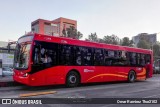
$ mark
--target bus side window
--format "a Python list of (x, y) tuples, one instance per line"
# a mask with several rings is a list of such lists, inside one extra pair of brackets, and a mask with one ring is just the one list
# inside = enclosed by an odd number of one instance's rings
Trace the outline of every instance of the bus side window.
[(37, 70), (39, 70), (37, 69), (41, 70), (45, 68), (51, 67), (52, 66), (57, 65), (57, 44), (53, 43), (41, 42), (34, 42), (37, 44), (34, 46), (32, 58), (33, 60), (33, 64), (42, 66), (41, 67), (33, 68)]
[(145, 66), (146, 65), (145, 56), (144, 54), (141, 54), (140, 63), (141, 66)]
[(137, 59), (136, 63), (137, 61), (136, 65), (138, 66), (141, 66), (141, 54), (139, 53), (137, 53), (137, 57), (136, 55)]
[(42, 61), (45, 66), (46, 67), (50, 67), (54, 65), (57, 65), (57, 53), (58, 47), (57, 49), (58, 45), (54, 43), (51, 43), (41, 42), (41, 48), (40, 52), (41, 56), (41, 63)]
[(112, 57), (114, 57), (110, 59), (112, 59), (112, 65), (119, 65), (120, 64), (120, 60), (118, 59), (120, 59), (120, 55), (119, 51), (115, 50), (114, 52), (113, 50), (114, 54)]
[(82, 60), (81, 47), (75, 46), (74, 49), (74, 62), (73, 60), (74, 64), (75, 65), (82, 65)]
[(92, 59), (91, 61), (92, 55), (92, 50), (89, 48), (84, 47), (82, 51), (84, 52), (82, 52), (83, 54), (83, 64), (86, 65), (91, 65)]
[(145, 55), (145, 60), (146, 64), (149, 63), (151, 63), (151, 56), (148, 54)]
[(104, 50), (104, 60), (105, 64), (103, 65), (110, 65), (109, 61), (108, 50)]
[(72, 56), (71, 50), (72, 52), (72, 46), (66, 45), (61, 45), (60, 58), (60, 64), (65, 65), (71, 65), (72, 63), (72, 57), (71, 54)]
[(35, 45), (35, 46), (33, 50), (33, 53), (32, 58), (33, 56), (32, 60), (33, 58), (33, 63), (36, 64), (40, 64), (41, 63), (40, 58), (40, 45), (39, 44)]
[(115, 51), (116, 54), (117, 52), (117, 58), (115, 55), (114, 61), (114, 65), (120, 65), (120, 66), (124, 65), (128, 65), (127, 57), (127, 53), (124, 51)]
[(130, 51), (129, 55), (130, 65), (136, 65), (136, 53), (131, 53)]
[(129, 52), (126, 52), (126, 59), (127, 63), (126, 61), (127, 64), (126, 65), (130, 66), (131, 64), (130, 63), (130, 59), (128, 58), (130, 58), (129, 54), (130, 56)]
[(109, 66), (113, 65), (114, 52), (113, 50), (105, 50), (105, 65), (109, 65)]
[(94, 52), (95, 50), (94, 55), (94, 65), (104, 65), (104, 57), (103, 50), (101, 49), (96, 49), (97, 48), (95, 48)]

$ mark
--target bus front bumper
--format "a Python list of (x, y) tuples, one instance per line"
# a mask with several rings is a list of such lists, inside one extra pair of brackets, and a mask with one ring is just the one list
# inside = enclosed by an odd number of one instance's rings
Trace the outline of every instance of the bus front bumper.
[(29, 85), (29, 78), (27, 77), (25, 77), (14, 75), (13, 78), (14, 81), (24, 84)]

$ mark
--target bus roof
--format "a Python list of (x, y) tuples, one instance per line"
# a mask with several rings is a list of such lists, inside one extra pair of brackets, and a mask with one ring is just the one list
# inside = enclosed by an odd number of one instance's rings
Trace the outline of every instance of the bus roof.
[(44, 41), (49, 42), (53, 42), (58, 43), (71, 45), (82, 46), (90, 47), (99, 48), (104, 48), (114, 50), (121, 50), (134, 52), (145, 53), (151, 54), (152, 52), (152, 50), (138, 48), (125, 46), (115, 45), (111, 44), (99, 43), (87, 41), (74, 39), (70, 38), (62, 37), (51, 36), (40, 34), (34, 33), (36, 34), (32, 34), (34, 35), (34, 40)]

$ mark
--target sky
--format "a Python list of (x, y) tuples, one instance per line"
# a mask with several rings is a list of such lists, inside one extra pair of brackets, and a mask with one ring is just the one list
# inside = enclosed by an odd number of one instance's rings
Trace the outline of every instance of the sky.
[(89, 34), (96, 32), (99, 38), (103, 38), (103, 36), (110, 35), (114, 34), (121, 38), (126, 37), (130, 38), (140, 33), (147, 33), (151, 34), (155, 33), (159, 33), (158, 40), (159, 42), (160, 40), (160, 0), (1, 0), (0, 3), (0, 41), (17, 40), (21, 36), (25, 34), (25, 31), (28, 32), (31, 30), (31, 22), (39, 18), (49, 20), (53, 20), (57, 18), (62, 17), (77, 20), (77, 28), (83, 35), (83, 39), (87, 38)]

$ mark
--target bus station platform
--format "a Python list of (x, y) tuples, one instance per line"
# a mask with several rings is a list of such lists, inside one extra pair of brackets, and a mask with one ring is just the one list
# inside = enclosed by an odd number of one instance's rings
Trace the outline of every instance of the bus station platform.
[(0, 76), (0, 87), (5, 87), (14, 86), (21, 85), (18, 83), (14, 82), (13, 77), (11, 76), (6, 76), (4, 77)]

